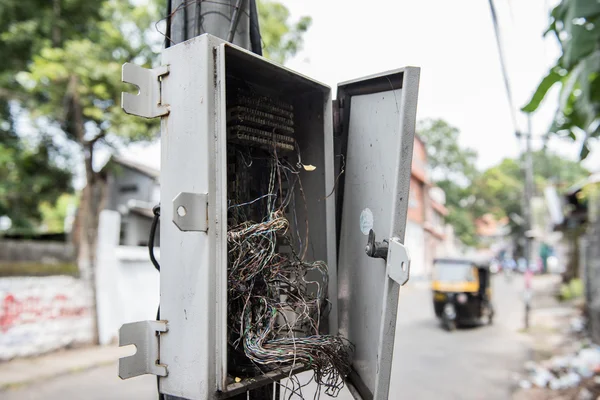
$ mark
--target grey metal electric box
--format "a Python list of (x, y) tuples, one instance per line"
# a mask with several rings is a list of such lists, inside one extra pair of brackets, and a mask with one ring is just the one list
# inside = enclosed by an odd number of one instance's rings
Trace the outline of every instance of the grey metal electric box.
[[(333, 107), (331, 88), (210, 35), (204, 35), (163, 50), (162, 67), (148, 71), (128, 64), (123, 68), (123, 80), (140, 86), (140, 95), (123, 94), (124, 111), (146, 117), (161, 117), (161, 223), (160, 320), (142, 325), (130, 324), (121, 333), (122, 342), (137, 344), (139, 353), (121, 364), (121, 377), (150, 372), (160, 376), (159, 389), (162, 393), (189, 399), (226, 398), (281, 377), (276, 374), (237, 382), (228, 377), (229, 352), (227, 327), (228, 287), (228, 211), (232, 190), (239, 191), (245, 167), (230, 162), (232, 141), (253, 146), (269, 145), (276, 140), (277, 151), (293, 151), (293, 162), (300, 167), (301, 186), (289, 189), (306, 200), (290, 219), (290, 228), (299, 232), (307, 261), (323, 260), (328, 266), (328, 318), (323, 324), (324, 333), (345, 335), (355, 346), (352, 370), (347, 380), (356, 397), (387, 399), (391, 367), (399, 286), (408, 280), (409, 258), (402, 244), (406, 220), (419, 74), (419, 68), (407, 68), (341, 84)], [(245, 108), (230, 107), (233, 92), (278, 99), (281, 109), (293, 109), (293, 125), (281, 119), (281, 130), (293, 132), (293, 138), (275, 135), (265, 140), (261, 131), (248, 127), (231, 128), (229, 121)], [(371, 231), (386, 241), (382, 258), (372, 258), (364, 252)], [(257, 112), (244, 118), (281, 118)]]

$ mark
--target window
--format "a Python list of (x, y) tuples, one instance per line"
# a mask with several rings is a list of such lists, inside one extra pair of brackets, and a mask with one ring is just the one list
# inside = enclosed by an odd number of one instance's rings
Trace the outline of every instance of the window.
[(475, 282), (477, 277), (476, 277), (474, 269), (471, 264), (458, 262), (444, 261), (439, 261), (435, 263), (433, 274), (433, 279), (444, 282)]
[(127, 193), (136, 192), (138, 191), (138, 187), (137, 184), (127, 184), (129, 185), (124, 185), (120, 186), (119, 191), (121, 193)]

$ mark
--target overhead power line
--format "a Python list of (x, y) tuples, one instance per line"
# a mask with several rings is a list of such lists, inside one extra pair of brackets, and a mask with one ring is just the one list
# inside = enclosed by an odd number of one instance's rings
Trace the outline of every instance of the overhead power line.
[(518, 132), (518, 128), (514, 103), (507, 69), (505, 60), (497, 15), (493, 0), (488, 0), (489, 2), (491, 13), (494, 29), (499, 55), (502, 73), (506, 91), (510, 110), (511, 118), (515, 134)]

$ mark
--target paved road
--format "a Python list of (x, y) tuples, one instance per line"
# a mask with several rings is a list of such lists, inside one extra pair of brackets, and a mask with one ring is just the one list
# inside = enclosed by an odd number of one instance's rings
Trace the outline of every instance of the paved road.
[[(494, 298), (497, 313), (494, 325), (468, 329), (462, 329), (449, 333), (441, 328), (433, 315), (430, 290), (424, 285), (415, 285), (402, 290), (400, 299), (396, 346), (390, 395), (390, 399), (421, 399), (502, 400), (510, 398), (513, 373), (519, 370), (527, 355), (524, 339), (519, 334), (523, 319), (521, 297), (522, 282), (519, 276), (509, 285), (500, 277), (494, 280)], [(122, 382), (117, 376), (117, 364), (65, 376), (24, 388), (0, 393), (0, 400), (54, 400), (75, 399), (98, 400), (110, 399), (117, 400), (155, 400), (155, 380), (151, 377), (141, 377)], [(337, 400), (346, 400), (352, 397), (343, 392)]]
[(525, 340), (518, 332), (523, 326), (523, 310), (522, 295), (523, 283), (521, 277), (516, 277), (509, 285), (502, 276), (493, 280), (493, 298), (496, 310), (494, 325), (467, 329), (462, 329), (449, 333), (443, 330), (434, 318), (429, 291), (408, 288), (400, 297), (396, 342), (390, 399), (423, 399), (500, 400), (509, 399), (514, 373), (519, 371), (528, 355)]

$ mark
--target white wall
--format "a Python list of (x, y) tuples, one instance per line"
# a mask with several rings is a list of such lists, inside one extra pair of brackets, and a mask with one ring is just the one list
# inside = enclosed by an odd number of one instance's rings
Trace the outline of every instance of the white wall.
[(87, 289), (82, 281), (72, 277), (62, 276), (52, 277), (17, 277), (0, 279), (0, 362), (14, 358), (37, 355), (78, 343), (88, 343), (92, 341), (91, 291)]
[[(96, 273), (99, 338), (102, 345), (118, 339), (118, 330), (124, 323), (156, 319), (157, 310), (159, 302), (159, 275), (150, 261), (147, 247), (139, 247), (119, 246), (120, 216), (118, 212), (109, 210), (103, 210), (100, 216)], [(159, 259), (159, 250), (155, 249), (155, 256)]]
[(410, 274), (410, 280), (412, 281), (426, 278), (425, 273), (425, 236), (423, 227), (416, 223), (411, 221), (407, 221), (406, 228), (405, 239), (404, 243), (408, 250), (411, 259)]

